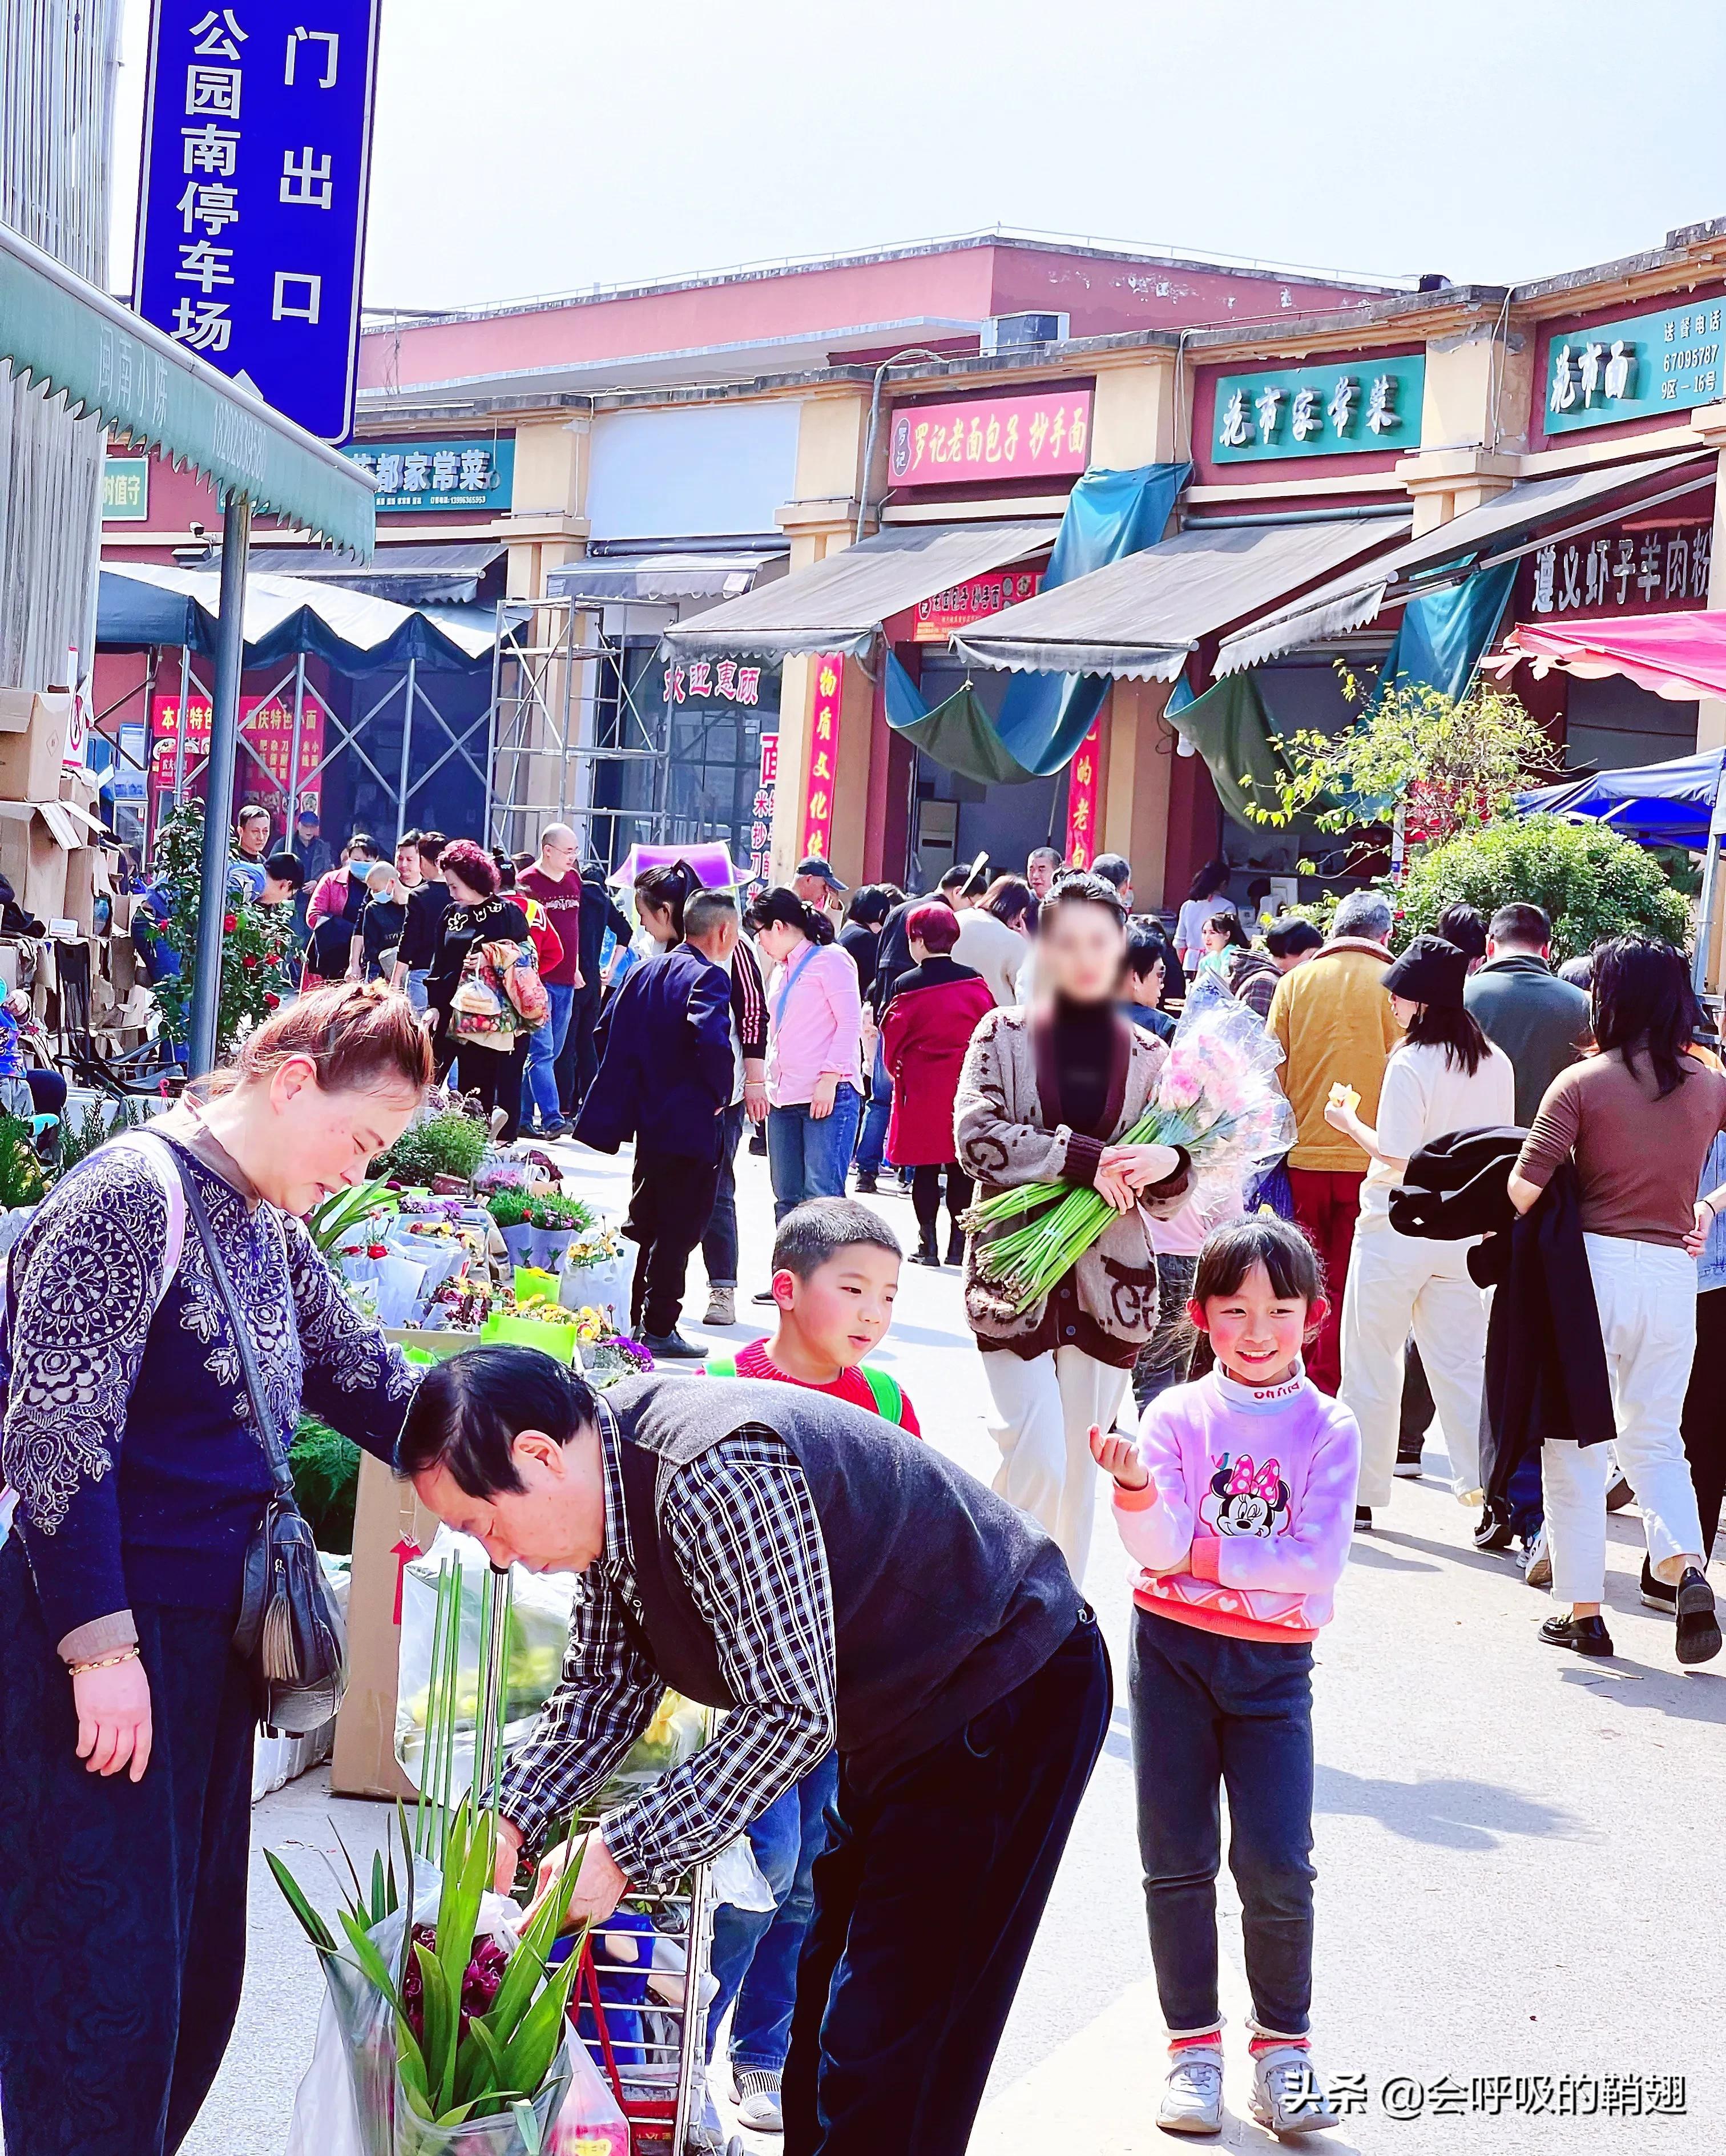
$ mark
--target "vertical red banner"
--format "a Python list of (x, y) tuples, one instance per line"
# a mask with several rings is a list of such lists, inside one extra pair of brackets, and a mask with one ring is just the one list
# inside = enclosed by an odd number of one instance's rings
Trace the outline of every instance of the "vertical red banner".
[(813, 660), (814, 690), (802, 849), (804, 855), (828, 859), (834, 814), (834, 792), (840, 719), (844, 662), (842, 654), (819, 654)]
[(1100, 716), (1092, 726), (1076, 753), (1071, 767), (1065, 859), (1073, 869), (1089, 870), (1097, 853), (1096, 833), (1099, 788)]

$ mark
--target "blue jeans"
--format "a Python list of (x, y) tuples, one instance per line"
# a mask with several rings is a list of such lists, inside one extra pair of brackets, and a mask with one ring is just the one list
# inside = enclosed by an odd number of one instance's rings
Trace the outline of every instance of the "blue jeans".
[(856, 1151), (855, 1165), (860, 1173), (877, 1175), (883, 1162), (892, 1104), (892, 1084), (886, 1066), (880, 1042), (877, 1038), (871, 1082), (871, 1098), (861, 1118), (861, 1132)]
[(729, 2042), (729, 2056), (735, 2070), (783, 2072), (788, 2051), (798, 1962), (813, 1911), (812, 1871), (828, 1837), (827, 1813), (837, 1797), (838, 1755), (833, 1753), (774, 1802), (747, 1830), (750, 1845), (778, 1905), (773, 1911), (743, 1911), (727, 1903), (717, 1910), (711, 1966), (718, 1989), (708, 2010), (709, 2056), (721, 2020), (735, 1999), (737, 2007)]
[(568, 1034), (575, 992), (573, 986), (547, 984), (546, 988), (551, 1010), (550, 1022), (529, 1036), (527, 1060), (523, 1081), (521, 1121), (524, 1130), (533, 1124), (536, 1108), (541, 1124), (552, 1124), (562, 1120), (554, 1066)]
[(1140, 1844), (1152, 1953), (1163, 2015), (1171, 2035), (1201, 2034), (1220, 2026), (1215, 1881), (1220, 1864), (1220, 1788), (1227, 1787), (1230, 1823), (1230, 1866), (1241, 1899), (1246, 1965), (1256, 2025), (1266, 2033), (1296, 2037), (1307, 2032), (1312, 1944), (1311, 1644), (1233, 1640), (1138, 1607), (1133, 1614), (1129, 1685)]
[(747, 1118), (742, 1101), (728, 1106), (722, 1118), (718, 1178), (713, 1206), (701, 1247), (710, 1288), (737, 1286), (738, 1276), (738, 1242), (736, 1208), (735, 1157)]
[(855, 1086), (842, 1082), (837, 1088), (833, 1109), (826, 1118), (813, 1118), (808, 1103), (771, 1107), (768, 1121), (768, 1142), (777, 1224), (798, 1204), (814, 1198), (845, 1195), (847, 1173), (855, 1142), (860, 1109), (860, 1098)]

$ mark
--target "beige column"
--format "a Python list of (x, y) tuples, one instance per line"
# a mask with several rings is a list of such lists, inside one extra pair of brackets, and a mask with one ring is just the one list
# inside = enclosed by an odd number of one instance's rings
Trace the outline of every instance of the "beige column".
[(1163, 889), (1167, 852), (1171, 765), (1176, 737), (1162, 716), (1174, 687), (1170, 683), (1118, 680), (1113, 685), (1102, 732), (1106, 752), (1098, 848), (1122, 854), (1132, 865), (1135, 892), (1143, 905), (1155, 904)]
[(1088, 458), (1093, 469), (1131, 470), (1153, 463), (1171, 461), (1177, 454), (1174, 354), (1161, 349), (1100, 360), (1097, 370)]

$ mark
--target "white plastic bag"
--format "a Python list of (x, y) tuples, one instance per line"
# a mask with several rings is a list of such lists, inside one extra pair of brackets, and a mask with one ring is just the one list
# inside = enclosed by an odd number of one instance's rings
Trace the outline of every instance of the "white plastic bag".
[(545, 2144), (547, 2156), (630, 2156), (630, 2130), (611, 2090), (583, 2043), (572, 2040), (568, 2047), (572, 2077), (570, 2087)]
[(362, 2137), (341, 2025), (332, 1998), (326, 1989), (322, 2001), (312, 2056), (296, 2091), (285, 2156), (367, 2156)]

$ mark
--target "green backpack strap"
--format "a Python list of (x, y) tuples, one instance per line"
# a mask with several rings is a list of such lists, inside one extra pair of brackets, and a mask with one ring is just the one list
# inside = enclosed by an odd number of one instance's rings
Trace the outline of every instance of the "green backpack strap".
[(704, 1369), (706, 1374), (717, 1377), (736, 1378), (738, 1374), (735, 1353), (717, 1353), (705, 1358)]
[(883, 1419), (897, 1426), (902, 1425), (903, 1392), (896, 1379), (885, 1371), (866, 1364), (860, 1366), (874, 1401), (876, 1412)]

